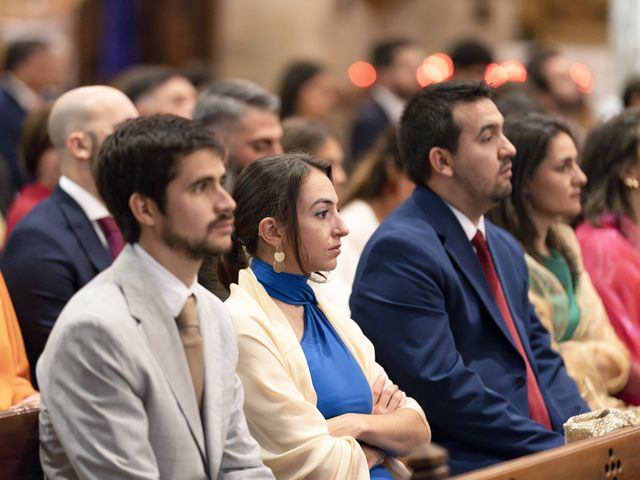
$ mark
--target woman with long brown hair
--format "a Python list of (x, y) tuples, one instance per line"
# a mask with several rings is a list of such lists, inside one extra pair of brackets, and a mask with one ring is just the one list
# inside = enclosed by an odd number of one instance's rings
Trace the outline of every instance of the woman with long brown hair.
[(624, 387), (629, 376), (629, 353), (612, 328), (601, 300), (593, 286), (589, 275), (584, 269), (580, 247), (572, 228), (562, 221), (575, 218), (581, 212), (580, 193), (588, 180), (577, 162), (577, 148), (572, 132), (563, 120), (546, 114), (531, 113), (507, 117), (504, 128), (505, 134), (518, 150), (512, 161), (512, 190), (510, 196), (490, 213), (491, 220), (511, 232), (524, 247), (529, 277), (529, 297), (544, 325), (551, 334), (553, 345), (562, 356), (568, 372), (576, 382), (583, 397), (592, 409), (622, 406), (622, 401), (612, 397)]

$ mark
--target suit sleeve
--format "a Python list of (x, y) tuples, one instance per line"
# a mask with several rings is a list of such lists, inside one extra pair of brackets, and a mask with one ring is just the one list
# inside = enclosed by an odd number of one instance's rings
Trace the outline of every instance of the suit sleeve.
[(2, 264), (2, 271), (6, 281), (24, 337), (25, 345), (29, 361), (33, 368), (43, 349), (52, 328), (58, 316), (65, 305), (78, 289), (70, 260), (63, 255), (64, 248), (58, 245), (60, 240), (42, 230), (18, 228), (11, 235), (3, 255)]
[[(466, 366), (458, 350), (451, 326), (456, 320), (447, 313), (453, 310), (448, 303), (465, 301), (450, 288), (455, 279), (448, 278), (435, 259), (438, 253), (424, 247), (426, 240), (402, 240), (399, 235), (378, 236), (365, 252), (359, 267), (351, 300), (352, 317), (360, 324), (364, 332), (374, 343), (379, 360), (391, 377), (422, 406), (435, 434), (443, 438), (457, 439), (471, 449), (490, 453), (497, 458), (507, 459), (564, 444), (562, 436), (547, 430), (539, 424), (524, 416), (503, 396), (485, 386), (477, 373)], [(388, 252), (393, 252), (394, 261), (388, 261)]]
[(244, 399), (244, 391), (239, 377), (235, 374), (233, 400), (229, 427), (225, 443), (219, 478), (224, 479), (273, 479), (273, 473), (262, 463), (260, 455), (260, 447), (250, 434), (243, 411)]
[[(125, 478), (135, 480), (159, 479), (159, 469), (148, 437), (150, 428), (144, 404), (128, 376), (135, 375), (136, 367), (130, 356), (123, 346), (128, 344), (125, 334), (87, 317), (60, 332), (65, 337), (39, 362), (38, 372), (47, 374), (42, 377), (43, 402), (58, 439), (73, 469), (79, 478), (90, 479)], [(42, 445), (45, 449), (48, 443), (44, 441)]]

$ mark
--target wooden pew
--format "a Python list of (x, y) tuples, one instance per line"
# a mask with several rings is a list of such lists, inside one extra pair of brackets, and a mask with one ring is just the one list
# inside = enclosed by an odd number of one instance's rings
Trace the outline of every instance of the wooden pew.
[(38, 408), (21, 409), (16, 412), (1, 412), (0, 417), (0, 480), (42, 480), (43, 474), (40, 466), (39, 455), (38, 424)]
[(447, 452), (433, 444), (429, 449), (406, 459), (413, 472), (412, 480), (439, 480), (447, 478), (458, 480), (577, 480), (589, 479), (624, 480), (640, 479), (640, 427), (629, 427), (605, 436), (574, 443), (569, 445), (526, 456), (514, 460), (453, 477), (448, 477)]

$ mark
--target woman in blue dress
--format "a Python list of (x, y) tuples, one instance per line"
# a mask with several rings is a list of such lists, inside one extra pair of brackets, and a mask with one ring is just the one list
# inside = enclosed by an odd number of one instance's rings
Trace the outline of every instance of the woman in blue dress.
[(250, 430), (261, 446), (263, 460), (280, 479), (390, 479), (392, 470), (401, 466), (394, 457), (408, 454), (413, 449), (430, 441), (430, 430), (422, 409), (390, 382), (381, 366), (376, 363), (372, 345), (348, 316), (332, 306), (332, 302), (314, 289), (313, 280), (321, 272), (334, 270), (340, 250), (340, 239), (348, 232), (337, 211), (337, 197), (330, 179), (330, 167), (304, 154), (286, 154), (263, 159), (248, 166), (237, 179), (234, 195), (237, 205), (233, 247), (221, 263), (220, 276), (223, 283), (231, 286), (227, 303), (236, 324), (240, 353), (238, 372), (245, 389), (245, 412)]

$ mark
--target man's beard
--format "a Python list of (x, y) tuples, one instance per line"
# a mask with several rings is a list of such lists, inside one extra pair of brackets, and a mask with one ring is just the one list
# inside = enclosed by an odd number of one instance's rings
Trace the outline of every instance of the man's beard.
[[(456, 176), (458, 180), (471, 194), (471, 196), (479, 201), (483, 201), (487, 200), (496, 205), (509, 196), (512, 190), (512, 185), (510, 181), (506, 182), (502, 184), (496, 181), (493, 187), (490, 191), (485, 191), (477, 185), (477, 178), (465, 172), (461, 173), (456, 171)], [(499, 172), (501, 172), (503, 167), (502, 166)]]
[(228, 221), (233, 221), (234, 216), (230, 213), (223, 213), (215, 220), (208, 225), (205, 236), (196, 240), (187, 238), (175, 232), (169, 223), (165, 222), (162, 227), (161, 235), (165, 243), (173, 249), (182, 251), (195, 260), (200, 260), (209, 255), (219, 255), (224, 253), (229, 250), (230, 245), (226, 246), (211, 245), (208, 239), (209, 235), (221, 222)]

